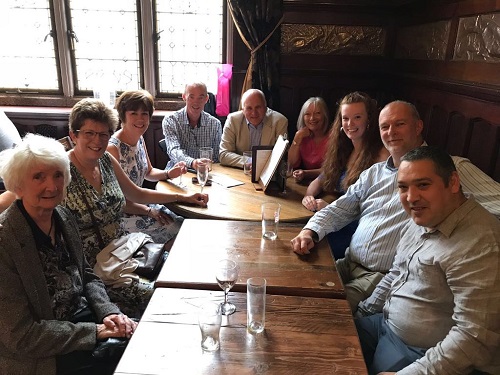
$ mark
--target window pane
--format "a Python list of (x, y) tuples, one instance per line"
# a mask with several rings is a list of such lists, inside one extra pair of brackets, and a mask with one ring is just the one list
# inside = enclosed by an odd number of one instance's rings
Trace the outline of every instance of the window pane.
[(9, 90), (18, 90), (30, 92), (41, 90), (59, 90), (56, 59), (55, 58), (54, 41), (51, 35), (51, 26), (49, 4), (49, 0), (1, 0), (0, 5), (0, 83), (3, 88)]
[(77, 70), (77, 90), (91, 90), (97, 86), (109, 85), (119, 91), (130, 89), (137, 89), (141, 87), (140, 79), (139, 44), (136, 1), (132, 0), (109, 1), (97, 0), (70, 0), (72, 29), (75, 33), (78, 40), (74, 42), (75, 49), (74, 53)]
[(159, 76), (159, 92), (170, 93), (176, 93), (183, 92), (185, 83), (192, 81), (201, 81), (207, 84), (208, 90), (215, 93), (217, 86), (217, 67), (222, 61), (223, 4), (223, 0), (193, 0), (189, 1), (169, 0), (157, 0), (156, 5), (157, 29), (160, 37), (158, 44)]

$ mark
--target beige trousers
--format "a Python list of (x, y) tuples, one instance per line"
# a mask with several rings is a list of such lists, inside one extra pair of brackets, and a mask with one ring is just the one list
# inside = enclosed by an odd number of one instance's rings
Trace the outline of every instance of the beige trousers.
[(357, 309), (358, 303), (364, 300), (370, 296), (377, 285), (384, 276), (384, 273), (372, 271), (355, 262), (351, 262), (346, 257), (336, 260), (336, 267), (344, 285), (346, 293), (347, 300), (349, 303), (353, 314)]

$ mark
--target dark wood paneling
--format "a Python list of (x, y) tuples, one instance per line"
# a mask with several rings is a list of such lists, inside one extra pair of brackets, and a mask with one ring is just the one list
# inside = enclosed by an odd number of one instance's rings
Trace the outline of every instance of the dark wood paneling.
[(477, 166), (488, 174), (493, 176), (499, 162), (500, 140), (500, 126), (492, 124), (480, 118), (471, 119), (472, 129), (468, 152), (466, 156)]
[(446, 145), (446, 149), (450, 155), (465, 155), (468, 153), (469, 141), (471, 137), (472, 126), (465, 116), (459, 112), (454, 111), (450, 113), (449, 122), (449, 134), (448, 139)]
[(424, 127), (426, 127), (429, 129), (425, 132), (427, 143), (434, 145), (446, 145), (447, 138), (448, 134), (448, 112), (438, 105), (433, 105), (431, 109), (430, 118), (428, 122), (424, 123)]
[[(68, 122), (69, 114), (71, 109), (67, 108), (33, 107), (34, 108), (22, 107), (0, 107), (15, 125), (19, 132), (22, 136), (27, 133), (38, 133), (50, 137), (58, 139), (67, 136), (69, 131)], [(149, 127), (144, 136), (150, 159), (153, 166), (162, 169), (166, 167), (167, 157), (158, 146), (158, 142), (164, 138), (161, 124), (164, 116), (170, 113), (170, 111), (155, 111)]]

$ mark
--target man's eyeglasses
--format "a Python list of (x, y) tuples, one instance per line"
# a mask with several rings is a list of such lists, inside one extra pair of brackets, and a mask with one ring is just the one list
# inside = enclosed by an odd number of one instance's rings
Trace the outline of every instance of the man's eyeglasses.
[(93, 140), (96, 136), (97, 135), (101, 141), (109, 141), (111, 134), (108, 132), (97, 132), (89, 130), (78, 130), (75, 132), (81, 134), (84, 139), (89, 140)]

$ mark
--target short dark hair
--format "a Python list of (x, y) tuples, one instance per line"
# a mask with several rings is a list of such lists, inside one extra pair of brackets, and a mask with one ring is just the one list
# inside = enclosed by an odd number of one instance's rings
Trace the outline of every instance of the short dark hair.
[(115, 104), (115, 107), (118, 113), (121, 123), (125, 122), (126, 115), (126, 111), (137, 111), (141, 109), (148, 111), (150, 120), (152, 116), (154, 111), (154, 100), (152, 95), (148, 91), (144, 90), (128, 90), (130, 91), (125, 91), (120, 95)]
[(69, 116), (69, 130), (74, 133), (79, 130), (80, 130), (86, 120), (93, 120), (107, 125), (110, 133), (114, 133), (118, 124), (118, 118), (114, 111), (103, 102), (97, 99), (91, 98), (82, 99), (74, 105)]
[(433, 162), (436, 174), (441, 177), (446, 187), (448, 186), (450, 179), (452, 175), (456, 170), (455, 165), (450, 155), (446, 151), (439, 147), (433, 146), (422, 146), (414, 149), (408, 152), (401, 158), (401, 162), (405, 161), (410, 162), (422, 160), (429, 160)]

